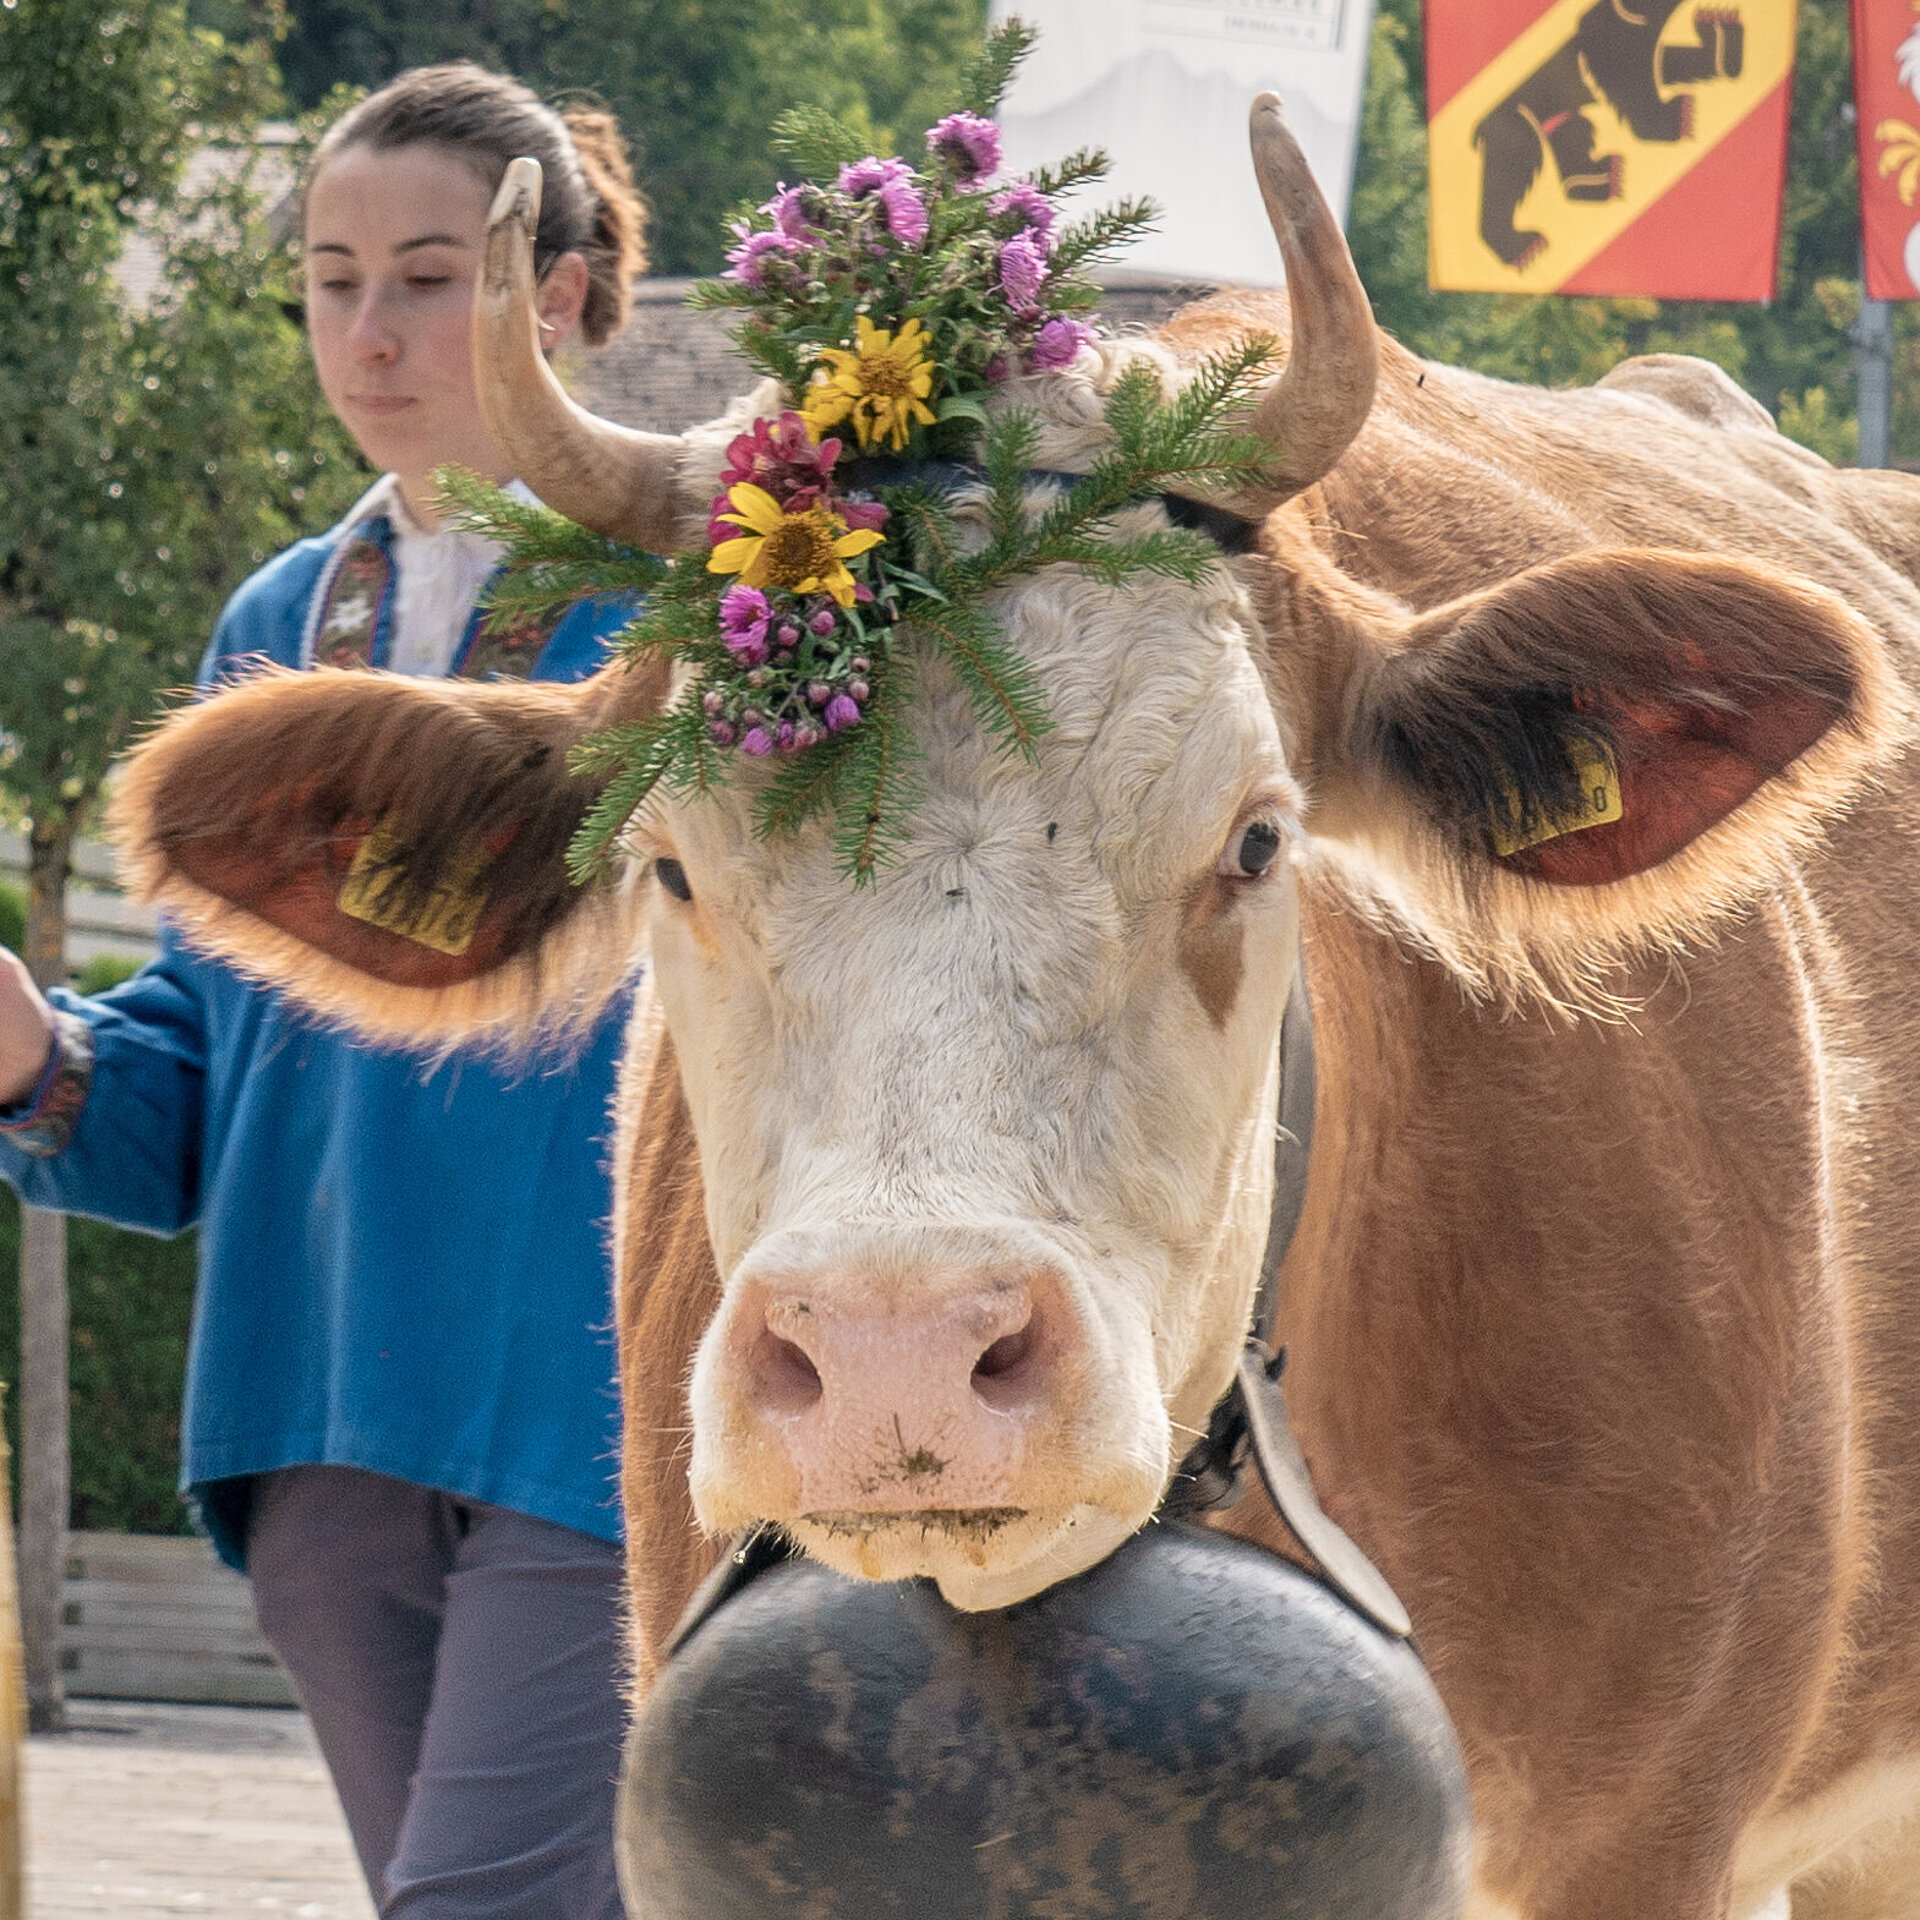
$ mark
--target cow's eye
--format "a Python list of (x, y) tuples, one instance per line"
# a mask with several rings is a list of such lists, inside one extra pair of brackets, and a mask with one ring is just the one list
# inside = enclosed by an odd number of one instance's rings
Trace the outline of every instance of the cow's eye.
[(677, 859), (663, 856), (656, 859), (654, 866), (655, 876), (666, 890), (682, 902), (691, 902), (692, 890), (683, 866)]
[(1221, 869), (1223, 873), (1240, 878), (1258, 878), (1268, 870), (1278, 853), (1282, 838), (1281, 828), (1272, 818), (1261, 816), (1253, 819), (1240, 828), (1228, 845)]

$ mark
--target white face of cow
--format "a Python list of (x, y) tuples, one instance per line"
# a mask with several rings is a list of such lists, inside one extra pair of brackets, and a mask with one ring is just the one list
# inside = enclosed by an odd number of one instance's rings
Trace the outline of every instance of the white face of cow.
[(864, 891), (839, 876), (824, 829), (794, 841), (757, 839), (745, 790), (665, 808), (646, 828), (648, 849), (682, 864), (692, 899), (656, 889), (652, 958), (698, 1134), (724, 1301), (698, 1352), (692, 1386), (694, 1504), (712, 1531), (775, 1520), (826, 1564), (871, 1579), (928, 1575), (961, 1607), (1007, 1605), (1094, 1563), (1146, 1520), (1228, 1381), (1244, 1334), (1269, 1206), (1278, 1027), (1296, 954), (1296, 899), (1286, 847), (1297, 805), (1270, 705), (1249, 651), (1249, 606), (1224, 564), (1203, 588), (1139, 579), (1117, 592), (1058, 568), (1006, 596), (1007, 637), (1036, 668), (1056, 723), (1032, 763), (998, 752), (943, 667), (923, 662), (913, 721), (925, 782), (900, 862)]

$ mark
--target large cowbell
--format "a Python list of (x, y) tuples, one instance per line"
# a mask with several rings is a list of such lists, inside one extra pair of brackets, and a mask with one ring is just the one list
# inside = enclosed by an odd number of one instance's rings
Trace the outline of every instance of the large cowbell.
[(1160, 1522), (1086, 1573), (1006, 1611), (959, 1614), (929, 1584), (868, 1585), (800, 1560), (761, 1573), (705, 1617), (667, 1663), (631, 1734), (618, 1822), (623, 1886), (632, 1920), (1205, 1920), (1457, 1920), (1467, 1893), (1467, 1799), (1460, 1759), (1446, 1715), (1416, 1653), (1278, 1555), (1188, 1523)]

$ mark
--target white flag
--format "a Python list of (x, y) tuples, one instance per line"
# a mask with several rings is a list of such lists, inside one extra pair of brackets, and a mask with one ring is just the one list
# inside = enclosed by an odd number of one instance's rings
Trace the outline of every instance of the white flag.
[(1108, 197), (1149, 194), (1164, 210), (1160, 227), (1122, 256), (1124, 267), (1210, 282), (1275, 286), (1284, 276), (1251, 169), (1247, 131), (1248, 108), (1259, 91), (1277, 91), (1325, 194), (1344, 222), (1352, 180), (1373, 0), (993, 0), (996, 21), (1015, 14), (1040, 30), (1039, 42), (1016, 78), (1001, 112), (1007, 167), (1017, 173), (1090, 145), (1106, 148), (1114, 170), (1093, 192)]

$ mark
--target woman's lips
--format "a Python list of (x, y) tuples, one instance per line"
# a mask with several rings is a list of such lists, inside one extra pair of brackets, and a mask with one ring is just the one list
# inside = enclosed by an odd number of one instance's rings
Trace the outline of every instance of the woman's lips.
[(348, 395), (349, 404), (360, 410), (376, 414), (391, 414), (400, 412), (418, 403), (410, 396), (374, 395)]

